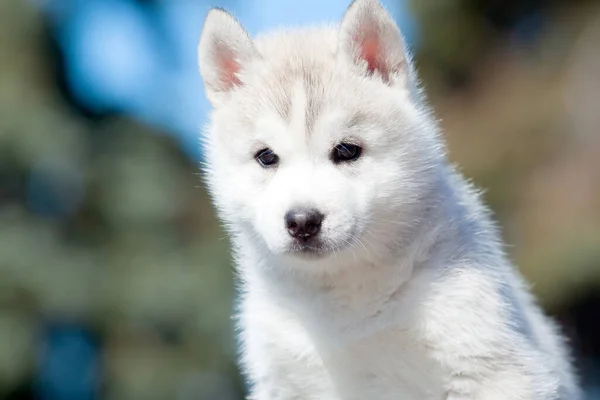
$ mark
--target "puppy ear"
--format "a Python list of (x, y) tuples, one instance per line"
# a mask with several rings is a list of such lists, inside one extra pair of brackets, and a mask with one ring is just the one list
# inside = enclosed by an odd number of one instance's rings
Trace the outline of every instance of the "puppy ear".
[(236, 19), (224, 10), (217, 8), (210, 10), (206, 18), (198, 46), (198, 59), (200, 71), (205, 87), (207, 97), (214, 107), (227, 98), (228, 94), (237, 87), (242, 85), (239, 75), (240, 70), (253, 59), (259, 57), (252, 40), (246, 31)]
[(406, 86), (409, 75), (409, 60), (400, 30), (391, 16), (382, 6), (378, 0), (355, 0), (348, 8), (341, 23), (339, 35), (340, 55), (359, 68), (360, 72), (369, 75), (379, 75), (388, 84), (394, 86), (399, 84)]

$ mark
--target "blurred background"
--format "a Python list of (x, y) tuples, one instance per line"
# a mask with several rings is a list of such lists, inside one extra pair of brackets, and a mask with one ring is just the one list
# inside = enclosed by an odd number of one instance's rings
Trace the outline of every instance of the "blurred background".
[[(208, 7), (218, 5), (233, 11), (251, 33), (278, 26), (340, 19), (350, 0), (144, 0), (4, 0), (0, 2), (0, 399), (85, 400), (213, 400), (242, 399), (245, 389), (236, 366), (236, 345), (231, 316), (235, 294), (227, 239), (217, 223), (197, 168), (202, 158), (198, 138), (208, 110), (196, 64), (196, 46)], [(600, 1), (566, 0), (383, 0), (402, 28), (411, 47), (427, 91), (446, 132), (452, 159), (460, 164), (465, 174), (486, 189), (486, 198), (501, 223), (510, 254), (531, 284), (546, 311), (557, 319), (570, 340), (589, 399), (600, 399), (600, 43)]]

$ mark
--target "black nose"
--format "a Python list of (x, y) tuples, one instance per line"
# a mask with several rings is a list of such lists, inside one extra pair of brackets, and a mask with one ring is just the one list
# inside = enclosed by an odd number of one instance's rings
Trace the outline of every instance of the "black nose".
[(285, 223), (288, 231), (291, 236), (298, 239), (308, 239), (313, 236), (317, 235), (320, 230), (322, 222), (324, 218), (323, 214), (315, 210), (309, 209), (295, 209), (288, 212), (285, 216)]

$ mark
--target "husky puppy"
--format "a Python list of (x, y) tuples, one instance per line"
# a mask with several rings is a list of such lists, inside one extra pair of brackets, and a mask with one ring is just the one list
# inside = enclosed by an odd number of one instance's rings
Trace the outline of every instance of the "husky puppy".
[(578, 400), (580, 396), (567, 349), (554, 325), (537, 306), (522, 279), (506, 257), (497, 229), (477, 193), (448, 161), (440, 129), (427, 106), (399, 28), (377, 0), (356, 0), (350, 5), (339, 25), (277, 31), (252, 39), (232, 16), (219, 8), (208, 12), (198, 48), (200, 71), (213, 109), (205, 134), (206, 180), (218, 212), (231, 235), (242, 293), (239, 320), (243, 367), (251, 385), (250, 400)]

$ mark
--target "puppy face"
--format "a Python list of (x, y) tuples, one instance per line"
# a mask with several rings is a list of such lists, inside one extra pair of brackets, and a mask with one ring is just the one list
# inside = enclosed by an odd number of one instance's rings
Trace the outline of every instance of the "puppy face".
[(223, 218), (233, 228), (246, 233), (272, 253), (312, 260), (340, 254), (382, 251), (414, 218), (410, 217), (431, 182), (431, 172), (440, 153), (428, 117), (415, 103), (411, 85), (410, 70), (400, 33), (392, 19), (375, 0), (354, 1), (339, 27), (277, 33), (252, 41), (237, 22), (223, 11), (212, 11), (207, 19), (200, 45), (200, 63), (208, 95), (215, 107), (205, 136), (208, 184)]

